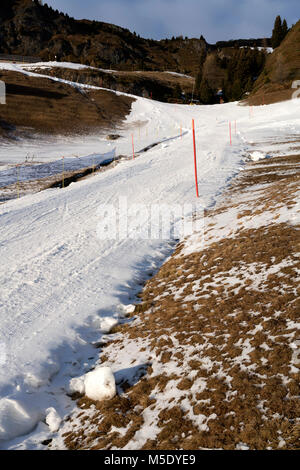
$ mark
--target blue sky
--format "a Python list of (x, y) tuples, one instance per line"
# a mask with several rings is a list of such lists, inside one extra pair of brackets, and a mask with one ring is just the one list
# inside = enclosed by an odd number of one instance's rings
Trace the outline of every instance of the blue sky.
[(44, 0), (54, 8), (68, 13), (69, 15), (79, 19), (85, 18), (98, 20), (116, 24), (136, 32), (144, 37), (158, 39), (181, 35), (191, 37), (199, 37), (202, 33), (208, 42), (213, 43), (219, 40), (225, 40), (237, 38), (264, 37), (271, 35), (275, 17), (279, 14), (287, 19), (289, 26), (297, 22), (300, 16), (300, 0), (83, 0)]

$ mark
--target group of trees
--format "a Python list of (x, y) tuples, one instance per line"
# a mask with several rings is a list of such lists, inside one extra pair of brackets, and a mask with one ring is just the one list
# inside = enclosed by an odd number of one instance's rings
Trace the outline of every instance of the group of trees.
[(251, 91), (256, 80), (264, 68), (266, 57), (266, 53), (263, 51), (243, 48), (236, 51), (228, 62), (226, 69), (226, 76), (223, 87), (223, 96), (226, 101), (231, 101), (240, 100), (245, 93)]
[(271, 42), (274, 49), (278, 47), (281, 43), (289, 31), (286, 19), (282, 21), (280, 16), (277, 16), (275, 21), (274, 28), (272, 32), (272, 37)]
[[(231, 55), (227, 55), (222, 58), (216, 56), (216, 66), (224, 70), (224, 80), (222, 86), (222, 96), (225, 101), (231, 101), (240, 100), (246, 93), (252, 91), (254, 83), (263, 70), (266, 59), (266, 52), (257, 48), (241, 47), (237, 41)], [(200, 53), (199, 58), (199, 69), (195, 83), (195, 90), (194, 97), (204, 104), (212, 104), (219, 101), (219, 97), (212, 81), (207, 79), (207, 74), (204, 72), (207, 53), (204, 48)], [(289, 30), (285, 18), (282, 22), (280, 15), (276, 17), (271, 42), (273, 48), (278, 47), (286, 36)]]
[[(266, 56), (265, 52), (257, 49), (245, 48), (237, 48), (232, 51), (231, 55), (221, 58), (217, 55), (215, 59), (216, 67), (224, 71), (224, 78), (222, 86), (223, 98), (226, 101), (240, 100), (244, 93), (251, 90), (256, 79), (263, 69)], [(204, 71), (204, 66), (206, 59), (206, 52), (202, 51), (199, 58), (200, 63), (199, 67), (199, 71), (196, 77), (195, 86), (195, 98), (204, 104), (212, 104), (218, 102), (220, 98), (217, 94), (217, 90), (213, 88), (212, 80), (209, 81)]]
[(215, 102), (215, 94), (213, 90), (210, 86), (207, 79), (204, 76), (204, 65), (206, 60), (207, 53), (206, 49), (202, 49), (200, 53), (199, 60), (199, 70), (196, 77), (195, 84), (195, 98), (199, 100), (202, 103), (207, 104), (211, 104)]

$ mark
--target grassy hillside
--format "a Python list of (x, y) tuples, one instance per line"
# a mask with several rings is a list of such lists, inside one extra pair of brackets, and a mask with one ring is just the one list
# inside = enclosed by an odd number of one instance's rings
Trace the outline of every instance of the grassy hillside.
[(34, 69), (29, 69), (39, 73), (61, 78), (70, 81), (97, 86), (128, 93), (165, 102), (187, 102), (191, 99), (195, 80), (193, 77), (167, 72), (141, 71), (143, 72), (125, 71), (106, 71), (101, 69), (91, 68), (87, 68), (78, 70), (64, 67), (52, 67), (39, 69), (38, 67)]
[(294, 80), (300, 79), (300, 21), (293, 27), (279, 47), (268, 57), (263, 71), (258, 80), (249, 100), (250, 104), (261, 104), (263, 99), (266, 104), (274, 102), (282, 101), (290, 98), (294, 90), (290, 87)]
[(28, 135), (39, 132), (47, 134), (76, 134), (94, 132), (100, 129), (110, 129), (122, 121), (130, 111), (133, 99), (123, 96), (118, 96), (112, 92), (104, 90), (83, 90), (45, 78), (45, 79), (27, 76), (21, 73), (0, 70), (0, 80), (5, 81), (7, 93), (7, 104), (0, 107), (0, 136), (12, 137), (20, 135)]

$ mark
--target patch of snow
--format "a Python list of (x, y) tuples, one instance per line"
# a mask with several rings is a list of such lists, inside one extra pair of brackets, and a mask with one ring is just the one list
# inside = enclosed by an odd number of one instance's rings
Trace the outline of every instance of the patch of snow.
[(111, 331), (118, 323), (118, 319), (117, 319), (113, 317), (108, 317), (100, 318), (102, 317), (97, 317), (93, 320), (92, 324), (94, 328), (99, 328), (103, 334), (107, 334), (111, 332)]
[(57, 432), (61, 424), (62, 420), (55, 408), (51, 407), (46, 410), (46, 423), (49, 427), (51, 433), (53, 433)]
[(254, 151), (250, 156), (251, 160), (256, 162), (257, 161), (262, 160), (268, 158), (270, 158), (270, 156), (258, 151)]
[(69, 391), (71, 394), (78, 393), (81, 395), (84, 395), (85, 391), (85, 387), (84, 376), (80, 376), (82, 377), (76, 377), (71, 379), (69, 385)]
[(132, 304), (127, 304), (129, 305), (121, 305), (119, 306), (121, 311), (124, 315), (125, 316), (127, 316), (135, 312), (136, 306)]

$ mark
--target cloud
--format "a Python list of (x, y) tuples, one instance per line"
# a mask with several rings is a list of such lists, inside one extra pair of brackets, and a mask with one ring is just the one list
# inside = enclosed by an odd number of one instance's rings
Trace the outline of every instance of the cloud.
[(209, 0), (84, 0), (48, 0), (48, 4), (57, 9), (64, 11), (77, 18), (89, 18), (116, 24), (136, 32), (144, 37), (161, 38), (181, 35), (191, 37), (198, 37), (202, 34), (211, 43), (232, 38), (265, 37), (271, 35), (275, 17), (279, 14), (287, 19), (288, 24), (296, 23), (300, 15), (299, 0)]

